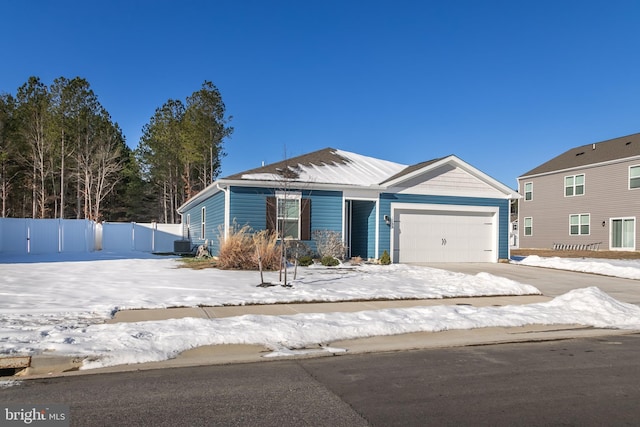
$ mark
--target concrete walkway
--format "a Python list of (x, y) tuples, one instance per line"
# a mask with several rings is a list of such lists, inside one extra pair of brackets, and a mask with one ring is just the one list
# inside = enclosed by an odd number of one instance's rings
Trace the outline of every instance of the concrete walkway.
[(423, 306), (452, 305), (497, 306), (516, 304), (528, 304), (547, 301), (552, 298), (540, 295), (531, 296), (508, 296), (492, 297), (407, 300), (341, 302), (276, 304), (210, 307), (193, 307), (158, 309), (130, 310), (120, 311), (106, 323), (134, 322), (156, 320), (164, 320), (188, 317), (203, 318), (219, 318), (239, 316), (248, 314), (257, 315), (271, 315), (275, 316), (305, 313), (356, 312), (360, 311)]

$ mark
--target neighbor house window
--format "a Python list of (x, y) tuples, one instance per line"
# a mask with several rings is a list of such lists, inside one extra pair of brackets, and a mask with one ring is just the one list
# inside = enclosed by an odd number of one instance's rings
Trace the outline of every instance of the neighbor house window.
[(206, 207), (202, 207), (201, 212), (201, 222), (200, 237), (201, 239), (205, 239), (206, 224)]
[(570, 216), (569, 220), (570, 224), (570, 235), (586, 235), (590, 234), (590, 214), (575, 214)]
[(186, 237), (189, 238), (190, 236), (190, 214), (187, 214), (186, 217)]
[(635, 250), (635, 218), (613, 218), (611, 221), (611, 249), (618, 250)]
[(632, 189), (636, 188), (640, 188), (640, 166), (631, 166), (629, 169), (629, 188)]
[(585, 178), (584, 174), (579, 174), (581, 175), (566, 176), (564, 185), (565, 189), (565, 196), (578, 196), (584, 194), (584, 184)]
[(527, 217), (525, 218), (524, 219), (524, 235), (527, 236), (532, 236), (532, 227), (533, 229), (532, 222), (532, 217)]
[(533, 184), (532, 182), (528, 182), (524, 184), (524, 200), (527, 201), (532, 200), (533, 196)]

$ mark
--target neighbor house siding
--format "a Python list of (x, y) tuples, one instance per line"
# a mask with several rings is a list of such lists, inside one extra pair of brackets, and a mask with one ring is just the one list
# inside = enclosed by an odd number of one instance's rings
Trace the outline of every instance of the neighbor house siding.
[(497, 222), (499, 236), (498, 241), (498, 259), (507, 259), (509, 256), (509, 200), (505, 199), (464, 197), (432, 196), (384, 193), (380, 195), (379, 230), (379, 252), (378, 257), (386, 250), (391, 254), (390, 246), (391, 232), (391, 226), (384, 221), (384, 215), (391, 215), (391, 203), (412, 203), (453, 205), (468, 206), (499, 207), (499, 212)]
[[(638, 165), (639, 161), (633, 160), (598, 166), (588, 167), (538, 176), (519, 178), (519, 191), (524, 191), (524, 182), (533, 182), (533, 199), (528, 201), (521, 200), (519, 207), (519, 218), (533, 217), (533, 236), (524, 236), (523, 229), (519, 230), (520, 248), (552, 248), (554, 244), (582, 245), (600, 243), (600, 249), (609, 249), (610, 218), (637, 216), (640, 212), (640, 189), (629, 189), (629, 166)], [(590, 214), (590, 235), (570, 235), (569, 224), (569, 216), (573, 214)], [(585, 178), (584, 194), (579, 196), (564, 197), (564, 180), (566, 176), (584, 174)], [(636, 243), (638, 240), (638, 227), (636, 227)]]

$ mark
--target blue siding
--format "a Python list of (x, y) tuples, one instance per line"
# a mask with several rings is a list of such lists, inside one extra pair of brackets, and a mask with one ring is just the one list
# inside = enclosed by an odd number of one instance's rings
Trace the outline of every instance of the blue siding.
[(467, 206), (482, 206), (499, 207), (499, 213), (498, 224), (499, 230), (498, 253), (498, 259), (507, 259), (509, 255), (508, 237), (509, 233), (509, 201), (505, 199), (462, 197), (440, 196), (433, 196), (383, 193), (380, 197), (380, 218), (379, 251), (378, 258), (385, 249), (391, 254), (390, 250), (391, 228), (387, 225), (383, 219), (384, 215), (391, 215), (390, 203), (411, 203), (434, 204), (458, 205)]
[[(187, 214), (191, 217), (188, 231), (188, 235), (193, 245), (199, 245), (204, 244), (205, 240), (208, 240), (210, 251), (215, 254), (218, 250), (219, 244), (219, 229), (224, 223), (224, 192), (219, 192), (194, 207), (183, 213), (183, 221), (186, 222)], [(205, 235), (201, 238), (201, 233), (202, 207), (205, 207)]]
[(375, 202), (371, 201), (364, 201), (352, 200), (352, 221), (351, 254), (354, 256), (360, 256), (365, 259), (371, 258), (375, 258)]
[[(264, 230), (266, 226), (266, 198), (275, 195), (276, 189), (252, 187), (231, 187), (230, 216), (231, 221), (235, 221), (239, 226), (248, 225), (256, 231)], [(301, 191), (303, 198), (311, 199), (311, 231), (321, 230), (342, 231), (342, 192), (337, 191), (303, 190), (292, 188), (288, 191)], [(306, 241), (312, 250), (316, 250), (313, 241)]]
[(267, 197), (275, 195), (275, 190), (271, 189), (247, 187), (231, 187), (230, 210), (230, 220), (240, 226), (248, 225), (256, 231), (264, 230), (266, 227), (266, 201)]
[(326, 230), (342, 232), (343, 211), (342, 200), (342, 192), (336, 191), (303, 191), (303, 197), (309, 197), (311, 200), (311, 228), (312, 232), (318, 230)]

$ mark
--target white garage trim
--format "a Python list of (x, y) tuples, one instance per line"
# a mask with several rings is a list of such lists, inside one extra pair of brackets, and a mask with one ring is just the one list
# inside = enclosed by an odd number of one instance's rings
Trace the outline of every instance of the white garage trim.
[(458, 212), (463, 216), (466, 214), (479, 214), (486, 216), (486, 220), (491, 222), (491, 240), (488, 244), (492, 252), (490, 258), (490, 262), (498, 262), (499, 224), (499, 207), (493, 206), (476, 206), (454, 205), (429, 204), (411, 203), (391, 203), (392, 226), (390, 232), (390, 247), (392, 259), (395, 263), (399, 262), (400, 254), (399, 255), (400, 243), (395, 228), (398, 220), (403, 211), (407, 211), (406, 213), (418, 211), (425, 214), (432, 212), (435, 214), (445, 214), (447, 211), (454, 215)]

